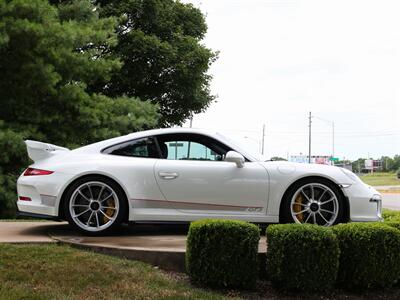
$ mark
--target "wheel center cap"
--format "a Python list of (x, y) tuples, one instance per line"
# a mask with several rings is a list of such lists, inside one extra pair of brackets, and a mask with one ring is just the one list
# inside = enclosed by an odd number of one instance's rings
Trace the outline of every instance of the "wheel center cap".
[(319, 209), (319, 205), (316, 203), (311, 203), (310, 206), (310, 210), (313, 212), (317, 212)]
[(97, 211), (98, 209), (99, 211), (100, 206), (101, 205), (97, 202), (91, 202), (90, 206), (91, 210)]

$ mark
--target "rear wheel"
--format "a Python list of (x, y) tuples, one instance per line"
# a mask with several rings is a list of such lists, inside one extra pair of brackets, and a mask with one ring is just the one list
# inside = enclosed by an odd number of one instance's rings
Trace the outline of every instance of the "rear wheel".
[(320, 178), (310, 178), (298, 182), (291, 186), (285, 194), (282, 205), (281, 214), (281, 221), (285, 223), (304, 223), (315, 224), (325, 226), (330, 226), (342, 222), (344, 219), (344, 200), (338, 186), (327, 180)]
[(126, 198), (124, 193), (120, 187), (113, 181), (99, 176), (90, 176), (76, 181), (68, 190), (66, 196), (66, 200), (64, 203), (64, 211), (69, 223), (76, 228), (86, 233), (97, 234), (109, 232), (113, 230), (119, 226), (123, 220), (124, 214), (127, 210)]

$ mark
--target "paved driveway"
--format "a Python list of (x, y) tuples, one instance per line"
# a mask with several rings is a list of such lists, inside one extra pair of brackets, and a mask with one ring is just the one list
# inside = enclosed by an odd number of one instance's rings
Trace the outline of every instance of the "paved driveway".
[(67, 223), (63, 222), (28, 222), (0, 221), (0, 243), (51, 243), (56, 242), (48, 236), (47, 232), (55, 228), (59, 228), (61, 226), (66, 226)]

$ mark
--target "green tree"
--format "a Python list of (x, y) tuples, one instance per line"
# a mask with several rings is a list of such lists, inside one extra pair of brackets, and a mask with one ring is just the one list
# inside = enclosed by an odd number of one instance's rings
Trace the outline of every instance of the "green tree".
[(385, 172), (392, 171), (392, 169), (394, 161), (391, 157), (386, 156), (382, 156), (381, 158), (382, 162), (382, 171)]
[(393, 158), (393, 162), (389, 167), (388, 165), (389, 171), (393, 171), (394, 172), (400, 169), (400, 155), (395, 155)]
[(15, 185), (18, 173), (22, 172), (24, 166), (28, 165), (28, 158), (26, 154), (26, 150), (22, 142), (24, 138), (29, 133), (25, 132), (17, 132), (4, 126), (4, 122), (0, 121), (0, 217), (11, 217), (15, 216), (15, 211), (16, 207), (15, 204), (16, 198)]
[(353, 172), (357, 173), (361, 173), (361, 172), (365, 167), (365, 160), (367, 159), (361, 158), (357, 159), (357, 160), (352, 162), (352, 168)]
[(97, 0), (101, 8), (101, 15), (118, 17), (119, 22), (117, 27), (118, 43), (106, 51), (123, 63), (122, 69), (114, 70), (110, 81), (106, 83), (98, 81), (92, 86), (93, 90), (100, 92), (113, 97), (125, 95), (138, 97), (143, 100), (147, 99), (159, 105), (161, 114), (160, 125), (164, 126), (181, 124), (194, 113), (198, 113), (206, 109), (214, 99), (209, 87), (211, 77), (207, 72), (211, 64), (216, 58), (216, 54), (200, 43), (206, 32), (207, 28), (204, 17), (200, 10), (191, 5), (172, 0)]
[(122, 65), (118, 58), (108, 53), (108, 49), (116, 45), (117, 37), (114, 30), (117, 24), (116, 17), (100, 17), (97, 10), (89, 0), (79, 0), (64, 2), (55, 7), (44, 0), (16, 0), (10, 1), (0, 0), (0, 152), (0, 216), (12, 214), (14, 209), (16, 177), (28, 163), (23, 140), (27, 138), (41, 140), (69, 147), (74, 147), (118, 135), (155, 126), (158, 122), (158, 106), (123, 93), (114, 97), (107, 96), (99, 92), (95, 92), (89, 88), (98, 82), (107, 83), (110, 79), (113, 72), (117, 72)]

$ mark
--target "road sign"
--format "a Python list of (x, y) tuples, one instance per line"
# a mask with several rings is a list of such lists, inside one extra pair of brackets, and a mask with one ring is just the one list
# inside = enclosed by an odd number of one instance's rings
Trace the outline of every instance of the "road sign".
[(331, 157), (330, 160), (331, 161), (336, 161), (334, 162), (339, 161), (339, 158), (335, 157)]

